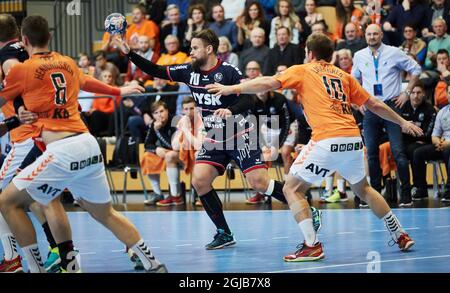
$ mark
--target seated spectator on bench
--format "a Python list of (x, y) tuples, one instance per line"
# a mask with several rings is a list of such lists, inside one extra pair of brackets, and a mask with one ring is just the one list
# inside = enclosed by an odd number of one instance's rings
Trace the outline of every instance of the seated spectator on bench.
[[(423, 84), (419, 81), (412, 89), (409, 101), (404, 106), (401, 113), (402, 117), (408, 121), (412, 121), (423, 130), (424, 135), (421, 137), (417, 137), (406, 134), (403, 134), (403, 139), (407, 157), (410, 161), (412, 166), (416, 165), (414, 161), (415, 157), (415, 151), (423, 146), (431, 144), (431, 135), (433, 130), (434, 122), (436, 115), (435, 111), (432, 105), (425, 101), (425, 89)], [(428, 197), (427, 189), (422, 186), (416, 186), (416, 192), (412, 196), (417, 199), (424, 197)], [(416, 185), (416, 173), (413, 167), (413, 181)]]
[[(432, 143), (423, 146), (415, 150), (412, 169), (413, 171), (414, 185), (417, 189), (415, 197), (417, 199), (428, 197), (427, 191), (426, 172), (426, 161), (434, 161), (443, 160), (446, 166), (447, 174), (450, 174), (450, 165), (449, 161), (450, 157), (450, 105), (447, 105), (439, 111), (436, 117), (431, 139)], [(445, 188), (445, 192), (442, 201), (450, 201), (450, 176), (447, 176), (447, 180)], [(450, 101), (450, 85), (447, 88), (447, 97)]]
[(111, 72), (113, 80), (116, 85), (122, 85), (122, 81), (120, 76), (120, 72), (116, 65), (112, 63), (107, 61), (106, 56), (106, 52), (104, 51), (98, 51), (94, 53), (95, 63), (95, 67), (94, 76), (95, 78), (100, 80), (101, 79), (101, 75), (104, 70), (107, 70)]
[[(152, 121), (151, 114), (151, 108), (153, 103), (157, 101), (161, 101), (165, 103), (171, 116), (175, 116), (176, 108), (177, 94), (173, 95), (159, 95), (147, 97), (128, 98), (123, 100), (123, 104), (125, 108), (124, 115), (124, 121), (128, 121), (128, 128), (132, 136), (140, 138), (142, 140), (146, 132), (148, 127)], [(178, 85), (170, 85), (166, 79), (154, 78), (153, 87), (147, 88), (147, 92), (154, 93), (177, 92), (178, 88)]]

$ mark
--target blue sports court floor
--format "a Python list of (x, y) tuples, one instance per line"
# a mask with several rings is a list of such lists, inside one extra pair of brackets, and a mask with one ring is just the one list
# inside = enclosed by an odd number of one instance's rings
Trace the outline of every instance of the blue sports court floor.
[[(325, 259), (317, 262), (303, 263), (285, 263), (282, 259), (285, 254), (293, 252), (296, 246), (302, 239), (299, 229), (287, 210), (235, 211), (226, 211), (225, 214), (237, 240), (237, 244), (222, 250), (207, 251), (202, 247), (212, 239), (215, 231), (212, 224), (204, 211), (176, 211), (124, 212), (137, 226), (144, 238), (150, 245), (154, 254), (166, 264), (170, 272), (186, 273), (205, 272), (281, 272), (285, 273), (324, 272), (366, 272), (370, 271), (393, 272), (450, 272), (450, 208), (446, 208), (394, 209), (400, 221), (416, 242), (411, 252), (401, 253), (396, 246), (388, 247), (390, 238), (382, 222), (373, 215), (370, 210), (323, 210), (323, 226), (318, 238), (324, 243)], [(124, 252), (124, 247), (113, 235), (84, 212), (70, 212), (69, 217), (72, 225), (74, 242), (81, 252), (81, 265), (84, 272), (134, 272), (132, 264)], [(44, 255), (47, 250), (42, 229), (38, 229), (41, 251)]]

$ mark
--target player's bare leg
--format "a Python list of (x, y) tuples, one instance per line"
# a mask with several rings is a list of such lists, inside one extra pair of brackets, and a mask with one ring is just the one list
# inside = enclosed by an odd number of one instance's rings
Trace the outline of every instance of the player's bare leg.
[(19, 191), (13, 184), (9, 184), (0, 197), (0, 210), (12, 232), (15, 236), (19, 245), (21, 246), (28, 264), (30, 272), (35, 273), (45, 273), (46, 271), (44, 267), (37, 243), (36, 234), (32, 223), (25, 210), (33, 201), (33, 200), (25, 190)]
[(184, 204), (184, 200), (181, 196), (180, 179), (180, 171), (177, 165), (180, 163), (179, 156), (179, 152), (177, 151), (169, 150), (164, 153), (164, 158), (166, 165), (166, 172), (169, 184), (170, 193), (169, 197), (156, 203), (157, 206), (161, 206), (180, 205)]
[(290, 208), (295, 220), (303, 233), (304, 238), (304, 242), (298, 246), (298, 250), (293, 254), (285, 256), (284, 260), (288, 262), (313, 261), (318, 260), (324, 257), (322, 246), (318, 240), (316, 232), (313, 226), (313, 223), (311, 209), (305, 196), (306, 193), (311, 186), (310, 184), (298, 178), (288, 174), (283, 190)]
[(212, 185), (213, 181), (219, 174), (217, 170), (214, 166), (207, 164), (195, 164), (193, 171), (192, 184), (198, 194), (204, 208), (210, 218), (217, 228), (217, 233), (214, 237), (213, 241), (204, 247), (209, 250), (218, 249), (235, 244), (236, 242), (224, 216), (222, 203)]
[(281, 148), (281, 155), (283, 163), (283, 166), (285, 177), (286, 178), (293, 163), (293, 159), (291, 154), (295, 151), (294, 147), (289, 145), (283, 145)]
[(393, 241), (398, 244), (399, 248), (403, 251), (407, 251), (410, 247), (414, 245), (414, 242), (405, 231), (402, 227), (398, 219), (392, 212), (390, 208), (383, 197), (373, 188), (369, 185), (366, 178), (364, 178), (359, 182), (350, 186), (355, 195), (359, 196), (362, 201), (365, 201), (376, 216), (384, 221), (388, 230), (391, 234)]

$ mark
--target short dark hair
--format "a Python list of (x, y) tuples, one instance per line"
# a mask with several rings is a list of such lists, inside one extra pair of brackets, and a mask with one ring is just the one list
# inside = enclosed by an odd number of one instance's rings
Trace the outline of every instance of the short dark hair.
[(288, 27), (282, 26), (281, 26), (275, 29), (277, 30), (275, 32), (276, 34), (279, 30), (284, 29), (286, 30), (289, 36), (291, 35), (291, 31)]
[(94, 58), (96, 59), (100, 56), (101, 56), (106, 59), (107, 54), (106, 53), (106, 52), (102, 50), (97, 50), (99, 51), (94, 52)]
[(6, 42), (19, 37), (19, 30), (15, 19), (12, 15), (8, 14), (0, 14), (0, 28), (1, 26), (0, 35), (0, 42)]
[(50, 38), (50, 34), (48, 22), (45, 18), (41, 16), (36, 15), (34, 16), (29, 16), (24, 19), (22, 23), (21, 32), (22, 30), (22, 35), (27, 37), (32, 47), (43, 47), (48, 45)]
[(218, 54), (217, 53), (219, 45), (219, 40), (216, 34), (213, 30), (209, 29), (205, 29), (198, 32), (194, 32), (192, 38), (197, 38), (202, 40), (202, 41), (206, 46), (210, 45), (214, 48), (213, 49), (214, 54)]
[(406, 23), (403, 28), (403, 30), (407, 27), (408, 27), (412, 29), (416, 32), (417, 31), (417, 27), (416, 23), (412, 22), (408, 22), (410, 23)]
[(425, 84), (420, 80), (419, 80), (414, 84), (413, 89), (414, 87), (418, 87), (421, 88), (424, 92), (425, 90)]
[(330, 62), (331, 61), (334, 50), (334, 45), (331, 39), (325, 35), (321, 33), (314, 33), (309, 36), (306, 42), (306, 47), (307, 47), (309, 51), (313, 52), (317, 60), (324, 60), (328, 62)]
[(168, 106), (167, 105), (164, 101), (160, 100), (156, 101), (151, 104), (151, 113), (154, 113), (158, 108), (162, 106), (164, 109), (168, 110)]
[(206, 16), (206, 10), (204, 6), (205, 5), (199, 4), (194, 4), (189, 7), (188, 12), (189, 17), (192, 17), (192, 14), (194, 10), (200, 10), (202, 12), (204, 19)]
[(439, 54), (444, 54), (448, 56), (446, 57), (450, 57), (448, 50), (444, 48), (440, 49), (439, 49), (436, 54), (436, 56)]
[(182, 101), (181, 105), (183, 106), (185, 104), (191, 103), (195, 103), (195, 101), (192, 96), (185, 96), (182, 100)]
[(142, 14), (146, 15), (147, 14), (147, 10), (145, 6), (142, 4), (136, 4), (133, 8), (133, 10), (138, 9), (140, 10)]

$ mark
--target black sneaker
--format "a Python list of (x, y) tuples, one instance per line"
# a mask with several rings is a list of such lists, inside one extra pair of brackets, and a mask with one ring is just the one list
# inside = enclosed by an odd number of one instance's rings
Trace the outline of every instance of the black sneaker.
[(441, 201), (446, 202), (450, 202), (450, 190), (446, 190), (444, 193), (442, 198)]
[(403, 193), (400, 198), (399, 207), (409, 207), (413, 205), (412, 199), (411, 198), (411, 194), (409, 193)]
[(226, 246), (234, 245), (236, 242), (233, 236), (233, 233), (228, 234), (222, 229), (217, 229), (217, 233), (214, 237), (214, 240), (210, 243), (204, 246), (208, 250), (220, 249)]
[(427, 189), (419, 188), (414, 188), (412, 192), (412, 200), (415, 201), (419, 201), (425, 199), (427, 199), (429, 195), (428, 196), (428, 191)]

